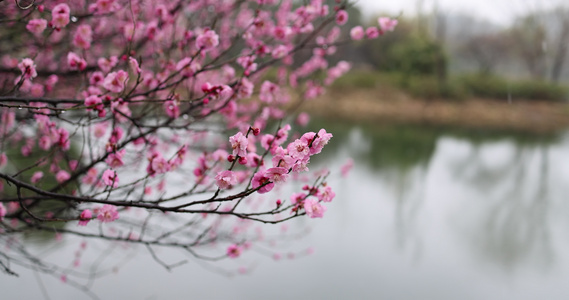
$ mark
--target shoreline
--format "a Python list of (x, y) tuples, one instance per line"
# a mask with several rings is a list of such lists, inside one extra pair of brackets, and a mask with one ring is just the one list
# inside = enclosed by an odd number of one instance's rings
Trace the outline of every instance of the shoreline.
[(402, 93), (389, 89), (382, 91), (376, 89), (342, 90), (329, 89), (326, 94), (317, 99), (305, 101), (301, 108), (317, 117), (336, 118), (341, 120), (391, 123), (422, 124), (452, 126), (477, 129), (500, 130), (515, 130), (538, 133), (550, 133), (563, 131), (569, 128), (569, 104), (539, 101), (512, 100), (509, 104), (508, 101), (476, 98), (470, 98), (462, 100), (416, 99)]

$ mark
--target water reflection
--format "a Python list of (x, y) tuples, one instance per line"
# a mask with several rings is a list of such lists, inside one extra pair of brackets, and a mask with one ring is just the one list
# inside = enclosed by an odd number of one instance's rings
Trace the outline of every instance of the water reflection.
[[(396, 250), (410, 254), (414, 260), (420, 260), (425, 238), (430, 238), (420, 225), (422, 210), (425, 205), (432, 205), (428, 189), (434, 190), (452, 204), (440, 203), (439, 211), (444, 212), (459, 204), (450, 217), (450, 225), (465, 252), (471, 252), (475, 259), (508, 272), (528, 264), (540, 269), (552, 267), (556, 256), (551, 233), (552, 227), (561, 225), (551, 217), (552, 199), (551, 181), (552, 169), (563, 168), (559, 161), (552, 161), (549, 153), (551, 148), (560, 147), (567, 148), (567, 144), (560, 134), (541, 135), (513, 132), (490, 132), (419, 126), (404, 126), (360, 125), (353, 127), (343, 125), (334, 127), (334, 123), (319, 124), (334, 132), (334, 140), (324, 159), (333, 159), (347, 147), (362, 167), (367, 168), (383, 181), (382, 187), (389, 189), (390, 198), (394, 202), (393, 213), (393, 225)], [(444, 179), (432, 170), (442, 167)]]
[[(236, 295), (248, 299), (266, 299), (270, 291), (270, 299), (341, 299), (345, 298), (374, 299), (569, 299), (569, 289), (565, 280), (569, 276), (568, 225), (569, 168), (565, 162), (569, 147), (569, 136), (560, 134), (536, 135), (507, 132), (490, 132), (421, 126), (367, 125), (349, 125), (337, 122), (314, 122), (312, 130), (324, 127), (335, 135), (329, 145), (311, 164), (310, 169), (325, 167), (337, 172), (348, 157), (354, 158), (354, 167), (349, 178), (330, 177), (330, 185), (334, 187), (337, 197), (328, 207), (325, 218), (318, 220), (299, 220), (301, 226), (312, 226), (311, 234), (293, 243), (299, 248), (315, 246), (315, 255), (296, 260), (285, 258), (275, 262), (252, 254), (245, 259), (255, 262), (255, 271), (245, 276), (229, 279), (223, 278), (192, 263), (168, 273), (142, 251), (120, 271), (120, 276), (99, 279), (94, 291), (102, 298), (131, 298), (184, 299), (189, 294), (198, 298), (227, 299)], [(7, 290), (8, 298), (39, 298), (42, 294), (23, 294), (16, 286), (38, 286), (31, 276), (31, 282), (22, 281), (11, 283), (0, 283), (0, 288)], [(171, 262), (177, 261), (178, 253), (165, 251), (160, 253)], [(70, 261), (65, 252), (54, 251), (54, 256), (61, 256), (63, 261)], [(232, 267), (240, 267), (236, 261), (224, 261)], [(66, 292), (53, 292), (63, 298), (70, 298)], [(295, 281), (295, 287), (282, 283)], [(116, 256), (119, 262), (126, 252)], [(300, 224), (290, 223), (291, 229)]]

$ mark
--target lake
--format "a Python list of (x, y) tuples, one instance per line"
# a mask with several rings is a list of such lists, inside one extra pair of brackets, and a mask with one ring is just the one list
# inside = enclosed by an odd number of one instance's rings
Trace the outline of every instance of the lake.
[[(299, 237), (278, 250), (254, 246), (242, 259), (209, 263), (194, 259), (170, 272), (155, 261), (143, 247), (134, 248), (118, 245), (111, 249), (94, 245), (85, 254), (97, 259), (102, 251), (112, 251), (112, 259), (125, 263), (92, 282), (92, 290), (102, 299), (569, 299), (569, 203), (567, 199), (569, 192), (569, 134), (540, 135), (511, 132), (494, 132), (405, 125), (347, 124), (336, 122), (313, 122), (314, 129), (324, 127), (335, 136), (310, 167), (316, 169), (325, 166), (333, 172), (328, 181), (337, 193), (323, 219), (302, 218), (289, 224), (289, 230), (299, 229)], [(84, 299), (86, 295), (55, 278), (18, 268), (20, 279), (4, 275), (0, 284), (3, 299), (42, 299), (46, 293), (52, 299)], [(70, 263), (78, 250), (78, 240), (65, 240), (57, 243), (31, 243), (33, 251), (52, 260)], [(177, 250), (160, 249), (159, 256), (169, 264), (184, 259)], [(351, 157), (354, 165), (346, 179), (340, 175), (340, 169)]]

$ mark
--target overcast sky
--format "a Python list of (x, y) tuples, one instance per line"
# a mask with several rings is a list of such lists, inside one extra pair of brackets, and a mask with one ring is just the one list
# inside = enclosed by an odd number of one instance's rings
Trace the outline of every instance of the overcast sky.
[[(526, 12), (549, 8), (561, 4), (569, 7), (569, 0), (423, 0), (423, 6), (425, 11), (430, 12), (437, 3), (441, 10), (451, 13), (455, 13), (459, 12), (469, 14), (473, 14), (478, 17), (485, 18), (493, 22), (505, 25), (509, 23), (515, 16)], [(364, 15), (369, 15), (375, 12), (387, 12), (394, 15), (398, 15), (401, 11), (405, 15), (411, 15), (415, 14), (418, 0), (356, 0), (359, 7), (363, 9)]]

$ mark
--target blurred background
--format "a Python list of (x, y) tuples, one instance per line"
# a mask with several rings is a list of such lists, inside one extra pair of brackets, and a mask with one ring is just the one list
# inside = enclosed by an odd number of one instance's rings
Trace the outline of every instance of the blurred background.
[[(117, 248), (118, 260), (129, 261), (112, 273), (93, 282), (92, 289), (103, 299), (560, 299), (569, 299), (569, 201), (569, 130), (568, 81), (569, 5), (566, 1), (508, 0), (450, 1), (387, 1), (361, 0), (351, 9), (349, 23), (343, 27), (345, 37), (353, 26), (361, 24), (376, 26), (378, 16), (396, 17), (399, 23), (396, 29), (372, 41), (363, 41), (338, 47), (338, 59), (353, 62), (352, 71), (334, 83), (323, 97), (310, 102), (302, 108), (312, 114), (309, 130), (324, 128), (335, 135), (326, 149), (310, 164), (311, 171), (326, 167), (333, 172), (329, 182), (337, 193), (323, 219), (303, 219), (290, 223), (290, 231), (301, 227), (299, 238), (287, 248), (256, 248), (244, 254), (242, 261), (227, 261), (211, 264), (196, 260), (169, 272), (153, 260), (147, 252)], [(6, 277), (2, 279), (3, 299), (37, 299), (45, 296), (45, 287), (51, 299), (83, 299), (85, 295), (60, 283), (57, 278), (42, 277), (29, 270), (18, 278)], [(38, 242), (36, 251), (43, 256), (70, 263), (80, 241), (65, 240), (49, 249)], [(164, 249), (160, 254), (168, 264), (181, 260), (179, 251)], [(89, 248), (94, 258), (97, 246)]]

